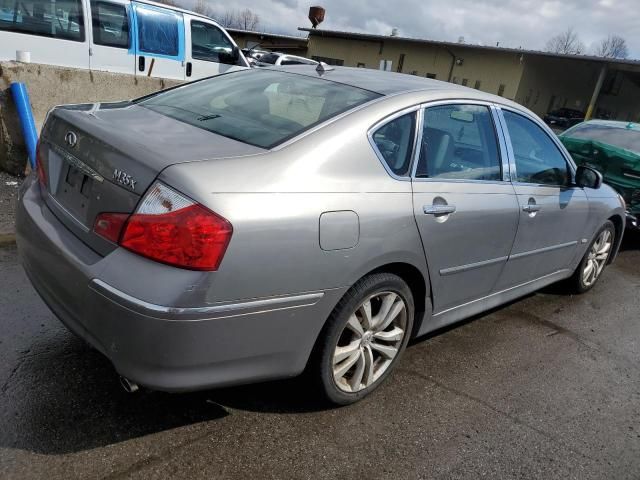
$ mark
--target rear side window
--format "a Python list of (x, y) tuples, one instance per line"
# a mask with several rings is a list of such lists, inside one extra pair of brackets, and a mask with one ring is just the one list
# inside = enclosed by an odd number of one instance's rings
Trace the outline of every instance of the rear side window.
[(263, 63), (276, 64), (276, 63), (280, 56), (276, 54), (266, 54), (262, 56), (261, 56), (259, 60)]
[(129, 48), (129, 23), (126, 9), (124, 5), (92, 0), (91, 3), (93, 40), (94, 44), (120, 48)]
[(3, 30), (74, 41), (85, 41), (83, 8), (81, 0), (58, 0), (54, 1), (32, 0), (0, 0), (0, 30)]
[(322, 79), (271, 70), (252, 69), (233, 72), (190, 84), (140, 100), (140, 105), (180, 121), (246, 143), (264, 148), (271, 148), (322, 122), (364, 103), (379, 97), (378, 93)]
[(380, 155), (392, 172), (398, 176), (408, 176), (413, 149), (416, 113), (412, 112), (395, 119), (387, 123), (374, 132), (372, 137), (375, 144)]
[(143, 8), (136, 8), (138, 32), (139, 50), (144, 53), (174, 57), (177, 57), (179, 53), (179, 40), (181, 16), (173, 12), (166, 10)]
[(220, 56), (229, 55), (232, 51), (233, 45), (220, 29), (213, 25), (197, 21), (191, 21), (192, 56), (194, 59), (215, 62), (221, 62)]
[(497, 181), (502, 180), (501, 159), (498, 150), (496, 135), (490, 109), (486, 106), (457, 104), (431, 107), (425, 109), (421, 149), (415, 177), (430, 178)]
[(514, 152), (516, 171), (516, 181), (526, 183), (560, 186), (567, 185), (569, 181), (569, 172), (567, 162), (558, 148), (546, 133), (532, 121), (521, 115), (505, 110), (503, 113)]

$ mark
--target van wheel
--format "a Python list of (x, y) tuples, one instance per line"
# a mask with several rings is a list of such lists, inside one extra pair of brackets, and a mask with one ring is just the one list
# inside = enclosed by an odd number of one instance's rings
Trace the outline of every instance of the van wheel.
[(310, 373), (318, 385), (321, 393), (327, 400), (335, 404), (344, 405), (358, 401), (376, 389), (392, 371), (406, 346), (412, 331), (414, 316), (414, 301), (410, 288), (400, 277), (389, 273), (375, 273), (362, 278), (342, 298), (330, 316), (319, 338), (312, 361)]
[(583, 293), (589, 290), (594, 286), (604, 270), (613, 249), (615, 237), (615, 229), (614, 224), (608, 220), (598, 232), (586, 252), (583, 258), (569, 281), (569, 285), (572, 291), (576, 293)]

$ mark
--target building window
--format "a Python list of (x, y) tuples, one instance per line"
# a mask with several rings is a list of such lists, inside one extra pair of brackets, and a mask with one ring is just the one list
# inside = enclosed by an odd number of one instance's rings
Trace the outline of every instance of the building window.
[(462, 86), (467, 86), (468, 84), (468, 79), (464, 78), (462, 80)]
[(358, 62), (357, 64), (357, 68), (366, 68), (366, 64), (362, 62)]
[(480, 80), (476, 80), (474, 86), (475, 89), (479, 90), (481, 87), (481, 82)]
[(437, 75), (434, 73), (427, 73), (426, 76), (426, 78), (432, 79), (436, 79)]
[(503, 96), (506, 88), (506, 86), (505, 84), (501, 84), (499, 85), (498, 94), (499, 96)]
[(385, 71), (391, 71), (392, 69), (392, 60), (380, 60), (379, 69)]
[(344, 60), (342, 59), (318, 56), (312, 56), (312, 59), (317, 61), (326, 63), (327, 65), (342, 66), (344, 65)]

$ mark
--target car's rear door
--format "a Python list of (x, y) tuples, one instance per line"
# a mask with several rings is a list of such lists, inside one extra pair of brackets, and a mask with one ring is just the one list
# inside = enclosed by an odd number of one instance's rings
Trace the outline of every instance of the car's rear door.
[(557, 138), (532, 117), (503, 107), (499, 112), (510, 155), (512, 180), (519, 204), (519, 226), (511, 254), (497, 288), (502, 289), (517, 285), (567, 269), (579, 251), (579, 244), (582, 242), (589, 209), (587, 198), (583, 190), (573, 184), (573, 166), (561, 148)]
[(494, 107), (484, 103), (446, 103), (427, 105), (423, 111), (419, 157), (414, 167), (413, 180), (414, 214), (421, 236), (430, 271), (434, 311), (436, 315), (489, 294), (498, 280), (510, 254), (518, 223), (518, 205), (513, 187), (508, 179), (508, 164), (504, 144), (497, 135)]

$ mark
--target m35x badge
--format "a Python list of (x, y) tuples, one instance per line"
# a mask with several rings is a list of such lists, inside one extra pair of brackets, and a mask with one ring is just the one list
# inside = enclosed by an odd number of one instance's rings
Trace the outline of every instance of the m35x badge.
[(123, 171), (118, 169), (114, 169), (113, 175), (113, 179), (118, 183), (135, 191), (135, 186), (137, 182), (132, 176)]

